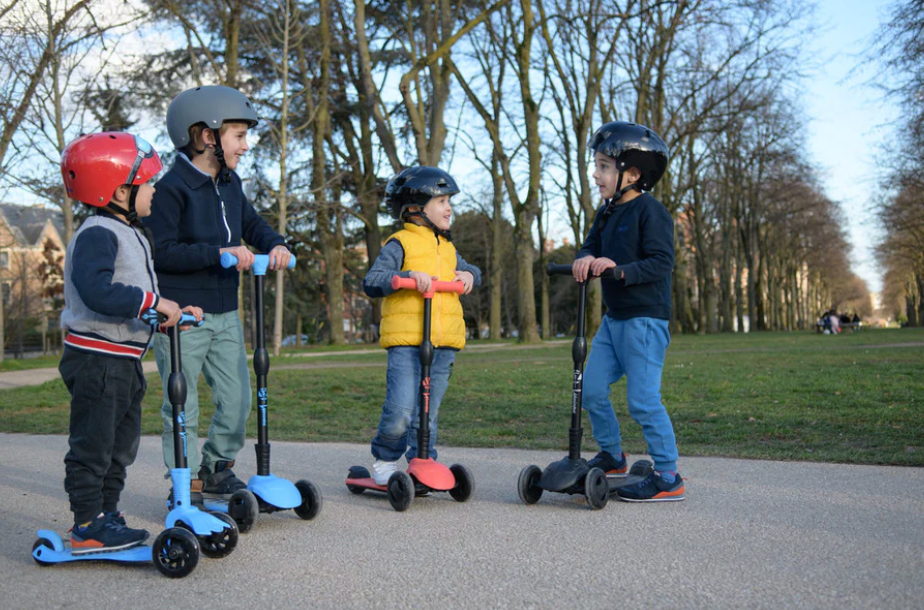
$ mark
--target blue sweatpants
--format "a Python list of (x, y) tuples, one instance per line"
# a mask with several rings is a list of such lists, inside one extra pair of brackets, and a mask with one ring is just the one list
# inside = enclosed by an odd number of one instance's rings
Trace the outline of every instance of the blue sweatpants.
[(670, 338), (667, 320), (642, 317), (619, 321), (605, 315), (594, 339), (584, 375), (582, 403), (590, 418), (594, 437), (600, 447), (618, 458), (622, 450), (619, 424), (609, 397), (611, 386), (625, 375), (627, 379), (627, 399), (629, 415), (640, 425), (656, 470), (663, 471), (675, 471), (678, 454), (672, 423), (661, 400), (660, 387), (665, 354)]

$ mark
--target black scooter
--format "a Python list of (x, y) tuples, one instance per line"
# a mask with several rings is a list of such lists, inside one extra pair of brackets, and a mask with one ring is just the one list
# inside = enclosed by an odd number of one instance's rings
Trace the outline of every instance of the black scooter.
[[(583, 432), (581, 421), (583, 371), (587, 353), (587, 345), (585, 332), (586, 296), (588, 282), (595, 278), (589, 277), (579, 284), (577, 322), (577, 333), (572, 345), (573, 377), (571, 415), (571, 426), (569, 430), (569, 456), (551, 464), (544, 470), (534, 465), (527, 466), (521, 471), (518, 481), (519, 498), (526, 504), (535, 504), (541, 497), (544, 491), (574, 495), (583, 493), (591, 509), (598, 510), (606, 506), (610, 493), (616, 489), (646, 477), (652, 466), (650, 461), (641, 460), (633, 464), (626, 479), (617, 483), (609, 483), (604, 472), (598, 468), (591, 468), (586, 460), (581, 457), (581, 444)], [(572, 275), (572, 265), (561, 265), (550, 263), (546, 269), (548, 276), (563, 275)]]

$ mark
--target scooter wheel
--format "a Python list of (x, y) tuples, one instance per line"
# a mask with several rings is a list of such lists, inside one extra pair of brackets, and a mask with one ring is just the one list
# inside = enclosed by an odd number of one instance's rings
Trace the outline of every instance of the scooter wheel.
[(40, 538), (35, 541), (32, 547), (33, 554), (33, 558), (36, 563), (41, 566), (48, 566), (52, 565), (52, 562), (47, 562), (40, 559), (41, 553), (37, 556), (34, 554), (35, 550), (42, 546), (48, 549), (54, 550), (54, 546), (52, 542), (46, 538)]
[(236, 523), (238, 528), (239, 533), (245, 533), (251, 530), (259, 513), (259, 504), (255, 495), (249, 489), (241, 489), (234, 493), (229, 500), (228, 505), (228, 513)]
[(415, 489), (413, 480), (405, 471), (397, 471), (390, 476), (387, 486), (387, 493), (389, 501), (396, 512), (403, 512), (409, 508), (415, 495)]
[(601, 469), (597, 468), (591, 468), (587, 474), (585, 480), (585, 496), (589, 505), (592, 509), (597, 510), (604, 508), (608, 502), (609, 494), (609, 487), (605, 475)]
[(633, 463), (629, 470), (629, 474), (644, 477), (651, 473), (653, 470), (653, 463), (648, 460), (638, 460)]
[(450, 496), (458, 502), (466, 502), (472, 495), (475, 488), (475, 482), (472, 474), (464, 465), (458, 464), (454, 464), (449, 468), (455, 478), (455, 486), (449, 492)]
[(190, 531), (177, 527), (164, 530), (158, 535), (153, 544), (152, 551), (152, 558), (155, 566), (161, 574), (170, 578), (181, 578), (187, 576), (194, 570), (198, 563), (200, 555), (200, 548), (196, 538)]
[[(356, 479), (369, 478), (371, 477), (370, 472), (366, 468), (358, 466), (354, 466), (349, 469), (348, 475), (348, 479)], [(357, 495), (362, 494), (366, 488), (355, 485), (347, 484), (347, 487), (350, 492)]]
[(301, 495), (302, 503), (298, 506), (294, 508), (294, 512), (303, 520), (312, 520), (319, 514), (323, 503), (321, 494), (317, 487), (309, 481), (304, 479), (296, 482), (295, 485)]
[(524, 504), (531, 505), (537, 503), (543, 494), (543, 490), (538, 483), (541, 478), (542, 472), (538, 466), (530, 465), (521, 470), (518, 481), (518, 493), (521, 500)]
[(222, 531), (202, 536), (197, 536), (202, 554), (210, 558), (221, 558), (230, 554), (234, 549), (238, 541), (239, 533), (238, 527), (233, 518), (224, 513), (218, 512), (209, 512), (209, 514), (222, 521), (227, 525)]

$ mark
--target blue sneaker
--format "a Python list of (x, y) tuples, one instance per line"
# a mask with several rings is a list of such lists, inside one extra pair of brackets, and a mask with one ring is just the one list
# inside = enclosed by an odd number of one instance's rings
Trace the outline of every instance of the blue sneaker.
[(592, 468), (596, 467), (602, 470), (608, 478), (621, 478), (626, 477), (628, 469), (628, 457), (625, 453), (621, 453), (619, 461), (614, 456), (605, 451), (600, 451), (595, 457), (588, 461), (588, 465)]
[(100, 552), (115, 551), (134, 547), (146, 541), (149, 536), (148, 530), (128, 528), (125, 524), (124, 515), (120, 513), (102, 513), (85, 526), (75, 525), (70, 531), (71, 552), (75, 555)]
[(621, 500), (629, 502), (656, 502), (681, 501), (685, 499), (684, 481), (678, 473), (673, 483), (668, 483), (661, 477), (657, 471), (652, 471), (645, 479), (634, 484), (619, 488), (616, 492), (617, 497)]

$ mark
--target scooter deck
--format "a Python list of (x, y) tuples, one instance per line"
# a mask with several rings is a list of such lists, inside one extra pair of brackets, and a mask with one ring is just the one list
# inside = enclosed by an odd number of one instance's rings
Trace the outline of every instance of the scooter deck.
[(607, 477), (610, 495), (614, 493), (619, 489), (639, 482), (645, 479), (653, 470), (653, 463), (648, 460), (636, 460), (632, 465), (627, 475), (621, 478), (613, 477)]
[(387, 492), (387, 486), (377, 484), (372, 477), (365, 478), (346, 478), (346, 486), (354, 486), (383, 492)]

